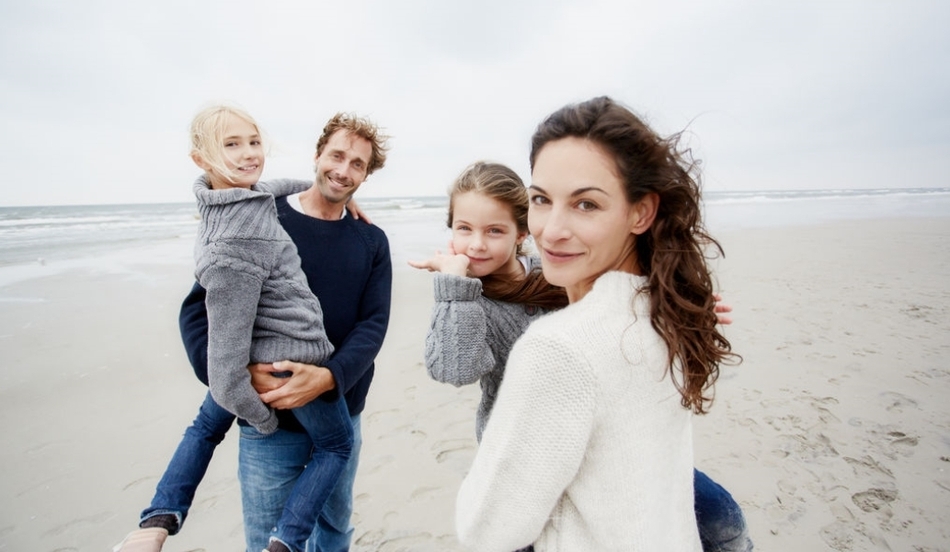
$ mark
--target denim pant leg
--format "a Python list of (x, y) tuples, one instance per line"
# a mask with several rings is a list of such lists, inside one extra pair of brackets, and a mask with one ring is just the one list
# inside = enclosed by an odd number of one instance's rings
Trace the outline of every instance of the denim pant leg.
[(250, 426), (240, 426), (240, 434), (238, 476), (241, 490), (243, 518), (247, 552), (259, 552), (267, 547), (270, 537), (274, 532), (286, 501), (298, 477), (302, 473), (312, 454), (312, 442), (307, 434), (278, 429), (275, 433), (263, 435)]
[(150, 507), (142, 512), (141, 520), (162, 514), (174, 514), (178, 520), (178, 528), (170, 534), (176, 534), (181, 527), (193, 501), (196, 490), (206, 472), (216, 447), (224, 438), (236, 417), (217, 404), (208, 392), (193, 423), (186, 430), (162, 477), (157, 486)]
[(307, 552), (348, 552), (354, 530), (350, 523), (353, 510), (353, 489), (357, 472), (362, 441), (361, 432), (361, 419), (359, 414), (351, 417), (353, 432), (353, 441), (352, 452), (346, 466), (317, 520), (317, 528), (313, 536), (308, 542)]
[(727, 491), (703, 473), (694, 469), (694, 502), (698, 527), (704, 552), (750, 552), (753, 547), (741, 508)]
[(352, 423), (344, 399), (327, 402), (318, 399), (293, 410), (295, 416), (308, 433), (313, 444), (312, 457), (293, 487), (277, 525), (277, 537), (293, 550), (304, 550), (307, 540), (315, 529), (318, 516), (336, 485), (351, 455), (353, 439)]

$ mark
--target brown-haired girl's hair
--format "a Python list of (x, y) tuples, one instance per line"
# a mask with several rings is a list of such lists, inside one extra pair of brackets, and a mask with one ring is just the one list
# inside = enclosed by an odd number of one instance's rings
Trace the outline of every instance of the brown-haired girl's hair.
[[(664, 140), (628, 109), (607, 97), (598, 97), (582, 103), (565, 106), (551, 115), (538, 126), (531, 142), (530, 164), (533, 170), (539, 152), (547, 143), (567, 137), (586, 139), (601, 146), (614, 160), (629, 202), (634, 204), (650, 193), (658, 194), (659, 204), (655, 220), (647, 232), (636, 237), (636, 253), (639, 266), (648, 279), (647, 287), (651, 303), (651, 324), (668, 345), (670, 370), (674, 384), (680, 393), (682, 405), (699, 414), (704, 414), (714, 398), (708, 394), (718, 377), (720, 363), (741, 361), (741, 357), (731, 351), (731, 344), (718, 330), (712, 277), (706, 262), (705, 247), (711, 248), (713, 256), (724, 254), (720, 244), (706, 232), (701, 219), (701, 195), (697, 165), (688, 151), (678, 151), (679, 133)], [(682, 379), (673, 371), (678, 359)]]
[[(479, 161), (467, 167), (452, 184), (449, 190), (449, 206), (447, 224), (451, 229), (454, 218), (454, 200), (457, 195), (469, 192), (477, 192), (502, 203), (509, 208), (519, 233), (528, 234), (527, 216), (528, 206), (527, 191), (520, 177), (510, 168), (502, 164)], [(559, 308), (568, 305), (567, 297), (563, 288), (552, 285), (545, 280), (539, 269), (535, 269), (527, 274), (524, 279), (514, 281), (510, 279), (491, 275), (481, 278), (484, 296), (491, 299), (505, 302), (531, 305), (546, 309)], [(515, 254), (523, 255), (522, 249), (520, 244)]]

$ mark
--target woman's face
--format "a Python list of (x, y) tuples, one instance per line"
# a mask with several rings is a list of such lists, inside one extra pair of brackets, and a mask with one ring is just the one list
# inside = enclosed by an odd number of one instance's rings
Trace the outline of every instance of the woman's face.
[(453, 199), (452, 244), (455, 253), (467, 256), (469, 260), (468, 274), (478, 278), (493, 274), (503, 275), (509, 273), (514, 277), (523, 276), (524, 271), (516, 257), (517, 246), (526, 238), (526, 234), (518, 231), (511, 207), (500, 201), (478, 192), (466, 192), (455, 195)]
[(635, 239), (633, 232), (639, 215), (627, 199), (613, 159), (601, 146), (581, 138), (569, 137), (550, 142), (542, 147), (535, 160), (529, 192), (529, 229), (541, 254), (544, 277), (552, 284), (564, 287), (571, 303), (581, 299), (591, 288), (595, 280), (607, 271), (617, 270), (638, 273), (634, 247)]

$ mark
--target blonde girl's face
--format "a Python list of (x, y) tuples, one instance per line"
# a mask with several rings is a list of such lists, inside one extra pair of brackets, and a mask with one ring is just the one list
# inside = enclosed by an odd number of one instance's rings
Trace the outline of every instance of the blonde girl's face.
[(516, 255), (517, 247), (526, 239), (526, 233), (518, 231), (512, 211), (505, 203), (478, 192), (466, 192), (455, 195), (453, 199), (452, 243), (455, 254), (464, 254), (469, 260), (468, 275), (479, 278), (490, 275), (501, 275), (510, 274), (513, 278), (523, 277), (524, 271)]
[(552, 141), (542, 147), (535, 160), (529, 192), (529, 229), (541, 254), (543, 274), (549, 283), (565, 287), (570, 301), (575, 302), (587, 294), (598, 277), (608, 271), (615, 270), (637, 273), (634, 230), (638, 227), (639, 213), (628, 201), (613, 160), (600, 146), (584, 139), (571, 137)]
[(223, 135), (223, 139), (219, 145), (225, 166), (231, 173), (230, 177), (221, 174), (207, 163), (203, 167), (209, 174), (213, 189), (238, 188), (249, 188), (260, 180), (264, 165), (264, 151), (261, 137), (256, 126), (240, 117), (229, 115)]

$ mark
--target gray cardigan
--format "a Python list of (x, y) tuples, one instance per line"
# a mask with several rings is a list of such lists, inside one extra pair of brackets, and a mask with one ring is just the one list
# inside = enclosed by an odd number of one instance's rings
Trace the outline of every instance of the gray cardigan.
[[(482, 283), (480, 279), (437, 273), (434, 278), (435, 302), (430, 329), (426, 337), (425, 360), (428, 373), (434, 380), (459, 386), (480, 381), (482, 395), (476, 416), (476, 436), (479, 441), (489, 417), (501, 383), (509, 352), (531, 321), (546, 312), (539, 308), (488, 299), (482, 295)], [(528, 256), (528, 271), (540, 266), (540, 260)]]
[(334, 350), (324, 331), (321, 305), (311, 290), (301, 267), (296, 247), (279, 223), (274, 198), (306, 190), (311, 184), (304, 181), (279, 181), (255, 184), (251, 189), (212, 190), (205, 175), (195, 182), (194, 189), (201, 218), (195, 246), (196, 279), (207, 290), (206, 303), (208, 315), (208, 373), (210, 390), (215, 401), (265, 434), (277, 430), (277, 419), (272, 409), (263, 403), (251, 385), (247, 366), (253, 363), (286, 360), (322, 365)]

